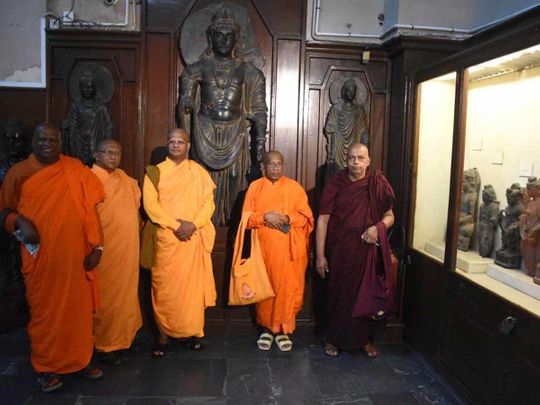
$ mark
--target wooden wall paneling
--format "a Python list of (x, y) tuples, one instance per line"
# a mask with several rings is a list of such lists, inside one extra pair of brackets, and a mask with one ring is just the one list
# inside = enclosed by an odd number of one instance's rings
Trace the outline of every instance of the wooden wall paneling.
[(277, 62), (275, 108), (275, 120), (273, 148), (279, 150), (283, 155), (287, 164), (284, 173), (285, 175), (294, 179), (297, 175), (297, 143), (299, 132), (299, 107), (300, 85), (299, 81), (300, 77), (299, 73), (300, 67), (300, 41), (294, 40), (279, 40), (277, 46)]
[(18, 117), (22, 119), (25, 127), (25, 135), (30, 138), (36, 125), (46, 119), (46, 90), (35, 88), (0, 88), (0, 131), (4, 131), (9, 118)]
[(146, 126), (144, 144), (144, 160), (145, 164), (149, 163), (152, 152), (156, 147), (163, 146), (170, 126), (170, 118), (174, 111), (170, 104), (171, 96), (170, 92), (171, 80), (170, 60), (171, 38), (171, 34), (166, 32), (146, 32), (145, 61), (146, 109), (145, 107)]
[(304, 13), (306, 5), (304, 0), (298, 0), (294, 1), (288, 0), (251, 0), (272, 29), (276, 36), (281, 37), (287, 37), (299, 39), (303, 37)]
[[(304, 159), (302, 162), (302, 167), (304, 183), (305, 188), (309, 196), (314, 192), (317, 184), (317, 170), (315, 170), (321, 154), (319, 145), (320, 139), (319, 135), (321, 130), (319, 123), (319, 112), (321, 93), (320, 89), (309, 89), (306, 101), (307, 106), (306, 108), (307, 114), (304, 135)], [(313, 202), (313, 197), (309, 199)]]

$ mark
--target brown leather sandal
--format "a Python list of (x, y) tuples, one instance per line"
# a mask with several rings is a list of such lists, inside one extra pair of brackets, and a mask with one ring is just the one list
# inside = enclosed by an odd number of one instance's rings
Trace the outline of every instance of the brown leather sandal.
[(367, 344), (362, 348), (362, 352), (367, 356), (371, 358), (375, 358), (379, 356), (379, 353), (373, 344), (371, 342)]
[(324, 347), (324, 353), (328, 356), (334, 358), (338, 357), (340, 354), (340, 352), (338, 348), (334, 345), (328, 342), (325, 342)]

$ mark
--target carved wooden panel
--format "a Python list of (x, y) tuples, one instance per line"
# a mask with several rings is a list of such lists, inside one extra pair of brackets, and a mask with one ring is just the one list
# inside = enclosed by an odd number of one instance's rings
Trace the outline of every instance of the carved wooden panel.
[(115, 91), (109, 104), (109, 109), (114, 127), (115, 138), (119, 140), (124, 148), (122, 166), (128, 174), (137, 178), (142, 174), (142, 141), (140, 103), (140, 43), (139, 34), (91, 33), (61, 32), (51, 32), (48, 36), (48, 78), (47, 101), (47, 119), (61, 127), (63, 122), (67, 115), (71, 101), (68, 93), (67, 86), (69, 76), (75, 67), (82, 62), (95, 62), (104, 65), (112, 74), (115, 84)]
[(367, 95), (365, 108), (369, 118), (368, 129), (370, 140), (371, 168), (384, 170), (385, 163), (384, 158), (387, 145), (389, 102), (389, 62), (383, 52), (371, 52), (370, 62), (364, 65), (361, 60), (362, 49), (347, 47), (312, 47), (307, 50), (305, 85), (306, 108), (304, 115), (301, 162), (301, 180), (316, 202), (322, 179), (321, 169), (326, 160), (326, 140), (323, 131), (327, 114), (332, 104), (330, 98), (330, 89), (334, 82), (352, 78), (359, 80), (364, 86), (367, 91)]

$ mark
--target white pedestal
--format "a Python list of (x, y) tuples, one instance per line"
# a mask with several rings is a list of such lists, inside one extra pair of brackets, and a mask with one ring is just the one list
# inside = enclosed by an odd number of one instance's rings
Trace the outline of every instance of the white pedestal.
[[(489, 265), (493, 263), (493, 259), (481, 257), (477, 252), (471, 251), (465, 252), (457, 250), (456, 267), (461, 270), (468, 273), (485, 273)], [(427, 242), (425, 248), (426, 252), (438, 258), (442, 261), (444, 261), (445, 245), (444, 243), (433, 243)]]
[(495, 264), (489, 264), (487, 271), (487, 275), (502, 283), (522, 292), (527, 295), (540, 301), (540, 285), (538, 285), (533, 282), (533, 278), (527, 275), (518, 269), (507, 269)]

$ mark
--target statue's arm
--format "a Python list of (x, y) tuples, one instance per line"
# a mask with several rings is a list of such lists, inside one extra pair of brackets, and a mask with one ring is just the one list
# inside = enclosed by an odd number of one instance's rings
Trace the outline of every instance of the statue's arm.
[(266, 87), (264, 75), (260, 70), (249, 65), (246, 69), (246, 81), (247, 87), (246, 98), (247, 96), (246, 104), (248, 107), (248, 117), (252, 122), (255, 129), (257, 162), (262, 162), (265, 151), (266, 133), (267, 129), (268, 109), (266, 103)]
[(199, 71), (191, 65), (188, 65), (180, 78), (179, 98), (176, 108), (176, 119), (177, 125), (181, 128), (187, 129), (189, 132), (189, 120), (186, 116), (186, 114), (191, 114), (195, 109), (195, 103), (197, 88), (200, 81), (200, 73), (196, 73)]

